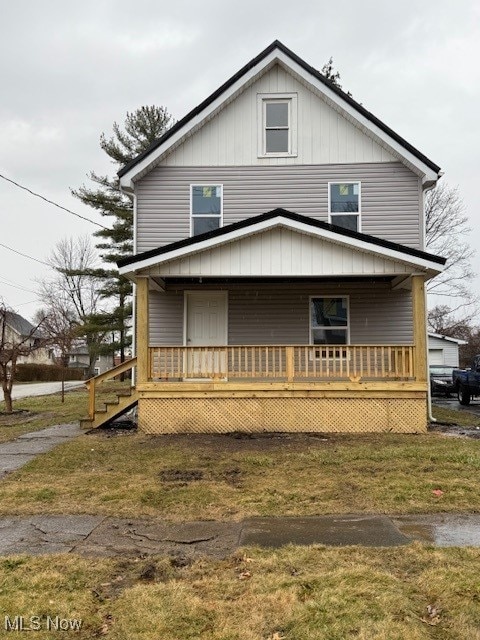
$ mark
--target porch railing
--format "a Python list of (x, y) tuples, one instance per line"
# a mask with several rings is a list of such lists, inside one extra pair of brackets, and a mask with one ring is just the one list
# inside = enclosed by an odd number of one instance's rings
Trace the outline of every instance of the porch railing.
[(385, 379), (408, 380), (414, 378), (413, 361), (413, 346), (407, 345), (259, 345), (245, 346), (204, 346), (185, 347), (175, 346), (153, 347), (149, 348), (149, 359), (150, 379), (162, 381), (181, 381), (187, 379), (210, 379), (219, 380), (242, 379), (300, 381), (324, 379)]

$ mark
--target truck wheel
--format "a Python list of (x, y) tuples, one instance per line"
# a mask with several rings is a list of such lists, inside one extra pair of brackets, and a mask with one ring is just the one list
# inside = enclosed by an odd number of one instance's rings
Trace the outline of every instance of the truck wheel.
[(468, 405), (470, 404), (471, 396), (469, 392), (463, 387), (459, 387), (458, 392), (458, 399), (460, 404), (463, 405)]

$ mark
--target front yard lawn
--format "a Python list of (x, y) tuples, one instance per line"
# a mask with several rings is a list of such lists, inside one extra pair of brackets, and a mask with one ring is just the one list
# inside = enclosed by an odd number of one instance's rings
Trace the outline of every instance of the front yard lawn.
[[(446, 437), (438, 434), (414, 435), (387, 434), (311, 436), (299, 434), (255, 437), (228, 435), (179, 435), (154, 437), (132, 432), (109, 438), (107, 432), (83, 436), (39, 457), (0, 483), (0, 514), (57, 513), (78, 513), (120, 515), (129, 517), (156, 516), (173, 521), (204, 520), (236, 520), (249, 516), (298, 515), (365, 512), (392, 514), (442, 512), (480, 512), (478, 481), (480, 467), (480, 441)], [(440, 488), (441, 496), (432, 493)]]
[[(291, 640), (480, 640), (480, 549), (439, 548), (415, 543), (395, 548), (288, 546), (278, 550), (249, 548), (223, 560), (183, 556), (142, 558), (83, 558), (77, 555), (19, 556), (0, 558), (0, 625), (13, 624), (18, 615), (28, 627), (32, 615), (39, 628), (34, 635), (41, 640), (63, 635), (84, 640), (100, 637), (115, 640)], [(480, 440), (445, 437), (435, 432), (424, 435), (281, 435), (250, 438), (246, 436), (179, 436), (151, 437), (129, 432), (98, 432), (69, 442), (38, 458), (0, 482), (0, 514), (81, 513), (157, 517), (179, 522), (196, 519), (238, 519), (254, 515), (301, 515), (362, 512), (411, 513), (480, 511), (478, 476), (480, 465)], [(69, 392), (66, 406), (60, 405), (58, 396), (28, 400), (40, 415), (25, 430), (71, 420), (86, 409), (86, 392)], [(51, 624), (79, 625), (80, 631), (57, 631)]]
[[(84, 559), (78, 556), (16, 557), (0, 559), (0, 611), (11, 620), (22, 615), (27, 626), (31, 616), (38, 616), (41, 629), (32, 635), (39, 640), (49, 640), (58, 636), (73, 637), (83, 640), (100, 637), (112, 640), (362, 640), (479, 640), (480, 621), (478, 569), (480, 559), (480, 549), (439, 549), (413, 544), (407, 547), (380, 549), (353, 547), (285, 547), (279, 550), (248, 549), (224, 560), (176, 558), (122, 559)], [(57, 632), (46, 629), (48, 618), (55, 620), (81, 621), (80, 632)]]

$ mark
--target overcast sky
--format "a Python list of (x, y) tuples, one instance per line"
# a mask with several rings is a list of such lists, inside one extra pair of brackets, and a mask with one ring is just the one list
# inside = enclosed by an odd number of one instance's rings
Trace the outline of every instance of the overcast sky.
[[(70, 190), (88, 181), (87, 171), (114, 172), (99, 144), (100, 132), (110, 133), (113, 121), (122, 123), (127, 112), (146, 104), (164, 105), (178, 120), (276, 38), (313, 66), (320, 69), (331, 55), (344, 87), (368, 109), (445, 170), (444, 180), (460, 189), (473, 228), (471, 243), (477, 245), (480, 237), (477, 194), (480, 162), (480, 3), (476, 0), (402, 0), (272, 1), (231, 1), (85, 0), (70, 3), (63, 0), (0, 0), (0, 173), (95, 221), (102, 218), (70, 196)], [(0, 243), (43, 260), (61, 238), (92, 233), (95, 227), (34, 198), (0, 178)], [(0, 246), (0, 298), (29, 319), (40, 305), (36, 299), (36, 279), (49, 276), (47, 267), (16, 255)], [(474, 267), (480, 273), (480, 258), (476, 256)]]

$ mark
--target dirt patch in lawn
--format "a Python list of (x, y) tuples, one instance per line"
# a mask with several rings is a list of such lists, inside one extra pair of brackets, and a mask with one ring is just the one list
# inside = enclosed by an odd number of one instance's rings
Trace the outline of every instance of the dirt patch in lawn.
[(162, 482), (186, 483), (194, 481), (199, 481), (203, 479), (204, 475), (203, 471), (199, 470), (166, 469), (159, 473), (159, 477)]
[(467, 438), (480, 439), (480, 427), (477, 426), (467, 427), (459, 425), (445, 424), (438, 423), (436, 424), (429, 424), (429, 431), (443, 434), (447, 436), (463, 438)]
[[(279, 433), (272, 433), (250, 434), (246, 433), (217, 434), (170, 434), (159, 436), (146, 436), (143, 446), (150, 449), (155, 448), (176, 447), (212, 453), (217, 451), (222, 454), (251, 453), (270, 453), (278, 450), (294, 452), (299, 451), (305, 451), (306, 447), (332, 446), (337, 443), (342, 441), (342, 434), (333, 434), (304, 433), (294, 434), (277, 432)], [(204, 460), (215, 460), (214, 456), (209, 457)]]

